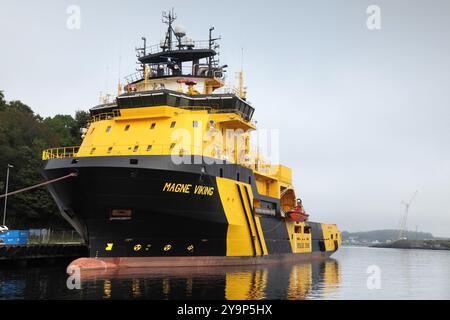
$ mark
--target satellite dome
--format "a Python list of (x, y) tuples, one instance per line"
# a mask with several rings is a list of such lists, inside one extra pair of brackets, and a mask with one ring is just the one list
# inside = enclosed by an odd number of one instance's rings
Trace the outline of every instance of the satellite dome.
[(184, 27), (178, 25), (174, 27), (174, 32), (177, 37), (184, 37), (186, 35), (186, 31)]
[(189, 37), (184, 37), (182, 40), (182, 45), (187, 47), (189, 48), (193, 48), (195, 45), (193, 39)]

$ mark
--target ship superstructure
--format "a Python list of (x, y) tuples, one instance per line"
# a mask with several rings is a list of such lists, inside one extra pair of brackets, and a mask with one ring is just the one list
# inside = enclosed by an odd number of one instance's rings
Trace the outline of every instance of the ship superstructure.
[(90, 110), (92, 118), (83, 135), (82, 146), (43, 150), (44, 174), (49, 180), (76, 171), (77, 176), (49, 187), (63, 215), (88, 243), (91, 259), (75, 262), (86, 267), (96, 267), (99, 260), (113, 267), (122, 266), (241, 264), (321, 257), (327, 257), (339, 247), (342, 239), (336, 225), (310, 222), (293, 187), (291, 170), (286, 166), (267, 163), (261, 155), (250, 148), (250, 132), (257, 128), (252, 120), (254, 109), (247, 100), (242, 78), (238, 89), (225, 90), (224, 81), (227, 65), (220, 65), (217, 56), (217, 39), (212, 34), (214, 29), (210, 27), (208, 40), (197, 42), (187, 37), (183, 28), (172, 26), (176, 16), (171, 12), (163, 16), (168, 27), (165, 38), (158, 45), (147, 47), (145, 37), (143, 47), (137, 49), (140, 70), (128, 78), (128, 82), (114, 101), (96, 106)]

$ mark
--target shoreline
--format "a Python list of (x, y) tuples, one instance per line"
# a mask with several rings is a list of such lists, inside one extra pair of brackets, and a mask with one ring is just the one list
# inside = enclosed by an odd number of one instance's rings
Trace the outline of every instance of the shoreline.
[(450, 250), (450, 240), (399, 240), (389, 243), (384, 243), (371, 245), (368, 247), (379, 248), (386, 248), (405, 249), (409, 249), (432, 250), (440, 250), (446, 251)]

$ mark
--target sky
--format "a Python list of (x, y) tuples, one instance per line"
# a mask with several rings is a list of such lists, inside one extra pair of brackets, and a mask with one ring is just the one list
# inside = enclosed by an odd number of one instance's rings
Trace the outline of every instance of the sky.
[[(228, 79), (233, 81), (235, 73), (243, 66), (249, 100), (256, 109), (254, 116), (260, 128), (280, 130), (279, 157), (282, 163), (292, 168), (295, 187), (313, 221), (337, 223), (341, 230), (360, 231), (397, 227), (404, 208), (400, 201), (408, 200), (417, 189), (417, 197), (411, 205), (407, 225), (408, 229), (432, 232), (436, 236), (450, 236), (450, 2), (445, 0), (382, 0), (246, 1), (80, 1), (10, 1), (0, 0), (0, 90), (4, 91), (7, 100), (22, 100), (42, 116), (73, 114), (77, 110), (86, 110), (98, 103), (100, 92), (115, 93), (118, 79), (134, 72), (136, 67), (135, 47), (141, 45), (141, 36), (146, 36), (149, 44), (158, 43), (164, 33), (160, 12), (174, 7), (178, 15), (177, 24), (184, 25), (189, 36), (197, 40), (207, 39), (209, 26), (214, 26), (216, 34), (221, 36), (220, 61), (229, 65)], [(80, 29), (67, 28), (68, 8), (75, 4), (80, 10)], [(366, 10), (371, 4), (380, 8), (379, 29), (369, 29), (366, 22), (373, 15)]]

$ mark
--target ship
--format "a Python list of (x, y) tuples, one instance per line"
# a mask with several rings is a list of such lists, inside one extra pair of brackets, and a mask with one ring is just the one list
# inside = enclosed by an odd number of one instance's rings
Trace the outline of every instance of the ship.
[(127, 83), (119, 84), (117, 95), (113, 100), (103, 99), (102, 103), (90, 109), (91, 120), (82, 131), (82, 142), (80, 146), (60, 147), (42, 150), (43, 174), (47, 181), (55, 181), (48, 188), (62, 215), (83, 238), (89, 249), (89, 256), (74, 260), (70, 266), (85, 269), (108, 269), (138, 267), (247, 265), (327, 258), (341, 246), (341, 235), (336, 225), (312, 222), (293, 186), (292, 171), (289, 167), (267, 161), (261, 152), (251, 147), (251, 133), (257, 129), (253, 116), (255, 109), (247, 99), (247, 90), (243, 83), (243, 70), (239, 74), (239, 86), (231, 87), (225, 85), (227, 65), (220, 65), (218, 37), (213, 36), (214, 27), (210, 27), (208, 40), (196, 41), (186, 35), (184, 28), (174, 25), (176, 16), (173, 11), (163, 13), (163, 23), (168, 27), (164, 37), (157, 45), (147, 46), (144, 36), (142, 47), (136, 48), (139, 69), (127, 78)]

